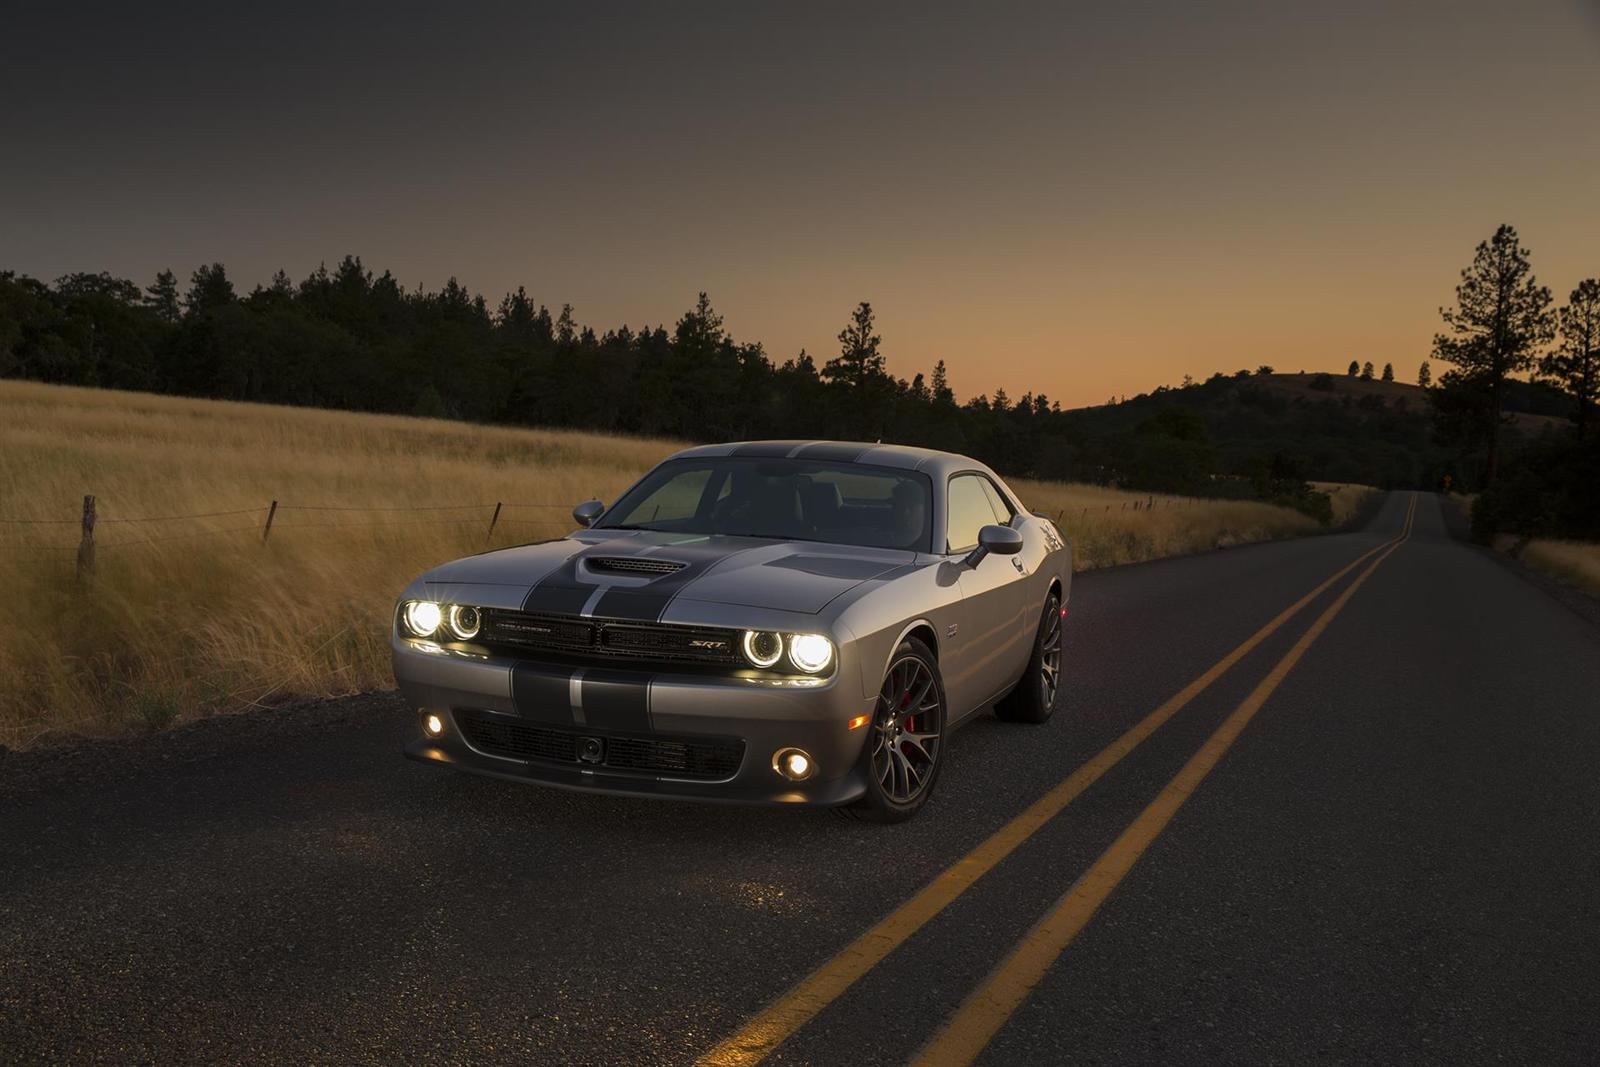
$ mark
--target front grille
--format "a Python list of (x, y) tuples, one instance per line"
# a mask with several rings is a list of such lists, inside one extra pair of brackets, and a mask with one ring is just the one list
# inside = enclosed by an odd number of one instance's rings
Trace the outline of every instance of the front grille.
[(595, 626), (587, 620), (532, 615), (520, 612), (484, 609), (480, 612), (481, 628), (481, 640), (486, 643), (522, 646), (532, 648), (589, 648), (595, 641)]
[[(458, 709), (454, 716), (468, 742), (478, 750), (495, 756), (573, 766), (594, 766), (615, 771), (711, 781), (728, 779), (736, 773), (743, 758), (745, 744), (742, 740), (595, 735), (557, 727), (538, 725), (477, 711)], [(602, 759), (597, 763), (583, 762), (579, 755), (583, 739), (599, 736), (603, 744)]]
[(585, 559), (589, 569), (618, 573), (659, 575), (673, 573), (684, 568), (687, 564), (677, 561), (640, 557), (601, 557)]
[(607, 620), (538, 615), (503, 609), (482, 609), (480, 641), (495, 650), (515, 654), (531, 652), (551, 652), (582, 659), (635, 664), (670, 663), (728, 666), (744, 664), (738, 650), (737, 631), (656, 623), (615, 622)]
[(535, 759), (553, 762), (578, 763), (579, 735), (551, 729), (537, 728), (514, 722), (487, 716), (478, 716), (472, 713), (458, 712), (456, 718), (468, 740), (474, 747), (491, 754), (522, 759)]

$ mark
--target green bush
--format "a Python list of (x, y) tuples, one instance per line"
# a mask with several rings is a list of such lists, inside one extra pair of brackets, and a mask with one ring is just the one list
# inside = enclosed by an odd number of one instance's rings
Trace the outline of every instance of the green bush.
[(1579, 540), (1600, 540), (1600, 437), (1581, 442), (1574, 433), (1551, 433), (1511, 457), (1503, 465), (1494, 483), (1476, 497), (1470, 521), (1473, 538), (1486, 543), (1499, 533)]

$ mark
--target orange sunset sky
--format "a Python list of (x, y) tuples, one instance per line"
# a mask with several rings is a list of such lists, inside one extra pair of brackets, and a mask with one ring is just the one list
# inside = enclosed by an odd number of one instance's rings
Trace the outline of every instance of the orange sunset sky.
[(1042, 391), (1070, 407), (1266, 362), (1281, 370), (1341, 369), (1352, 358), (1391, 361), (1412, 381), (1461, 267), (1500, 221), (1516, 224), (1557, 299), (1600, 267), (1600, 7), (1582, 1), (1357, 3), (843, 4), (527, 5), (414, 13), (399, 7), (123, 8), (89, 17), (40, 9), (14, 16), (21, 55), (0, 74), (10, 106), (0, 121), (0, 267), (43, 278), (102, 268), (146, 283), (157, 270), (222, 260), (243, 290), (283, 268), (296, 278), (351, 251), (410, 286), (438, 287), (451, 274), (493, 302), (515, 285), (595, 326), (668, 324), (706, 289), (738, 340), (759, 340), (777, 362), (804, 348), (825, 359), (855, 301), (874, 303), (891, 370), (907, 377), (945, 358), (956, 393)]

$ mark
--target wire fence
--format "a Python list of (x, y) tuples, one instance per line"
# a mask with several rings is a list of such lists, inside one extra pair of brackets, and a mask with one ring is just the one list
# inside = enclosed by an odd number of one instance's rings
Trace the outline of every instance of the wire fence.
[[(82, 515), (75, 518), (0, 518), (0, 555), (59, 557), (77, 554), (80, 572), (93, 569), (97, 550), (137, 548), (164, 543), (252, 533), (259, 534), (262, 544), (270, 544), (274, 533), (293, 530), (380, 529), (432, 526), (482, 527), (487, 544), (499, 527), (567, 526), (567, 503), (531, 501), (501, 501), (465, 504), (405, 505), (304, 504), (274, 500), (257, 507), (171, 515), (99, 516), (96, 496), (85, 496)], [(1069, 516), (1082, 519), (1115, 513), (1140, 512), (1193, 505), (1192, 498), (1150, 497), (1057, 509), (1054, 520), (1059, 527)], [(179, 523), (235, 518), (257, 515), (258, 522), (144, 536), (96, 537), (101, 525), (132, 529), (149, 524)], [(80, 527), (77, 543), (30, 540), (13, 542), (3, 539), (3, 530), (13, 528), (36, 532), (42, 527)], [(429, 518), (391, 518), (403, 514), (427, 514)], [(360, 520), (361, 515), (385, 516), (374, 520)], [(507, 514), (518, 511), (532, 511), (535, 515)], [(487, 513), (472, 518), (471, 512)]]
[[(443, 526), (483, 529), (485, 542), (491, 540), (497, 528), (513, 526), (566, 526), (568, 504), (551, 502), (501, 501), (470, 504), (396, 505), (303, 504), (271, 500), (258, 507), (180, 514), (118, 516), (100, 514), (96, 496), (85, 496), (82, 513), (77, 518), (0, 518), (0, 556), (61, 557), (77, 554), (79, 573), (94, 570), (95, 554), (101, 549), (128, 549), (172, 542), (254, 533), (264, 546), (270, 544), (274, 535), (288, 530), (379, 529), (402, 527)], [(99, 537), (102, 526), (134, 532), (154, 524), (170, 524), (241, 518), (255, 515), (256, 522), (168, 532), (158, 528), (152, 535)], [(51, 530), (77, 527), (77, 542), (39, 540)], [(27, 533), (28, 540), (10, 541), (5, 535), (10, 530)], [(425, 514), (427, 518), (396, 518), (404, 513)], [(536, 512), (532, 515), (507, 514), (521, 510)], [(362, 515), (384, 516), (363, 521)]]

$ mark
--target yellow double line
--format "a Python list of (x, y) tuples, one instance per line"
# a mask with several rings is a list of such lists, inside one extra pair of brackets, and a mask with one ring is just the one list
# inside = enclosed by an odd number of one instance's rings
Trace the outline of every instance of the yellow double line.
[(978, 1054), (1095, 912), (1323, 630), (1372, 572), (1410, 536), (1417, 502), (1412, 494), (1400, 536), (1366, 552), (1315, 587), (926, 886), (697, 1061), (715, 1067), (758, 1063), (1037, 831), (1133, 749), (1316, 598), (1365, 561), (1377, 556), (1315, 622), (1141, 815), (1052, 908), (919, 1053), (916, 1062), (924, 1064), (965, 1064)]

